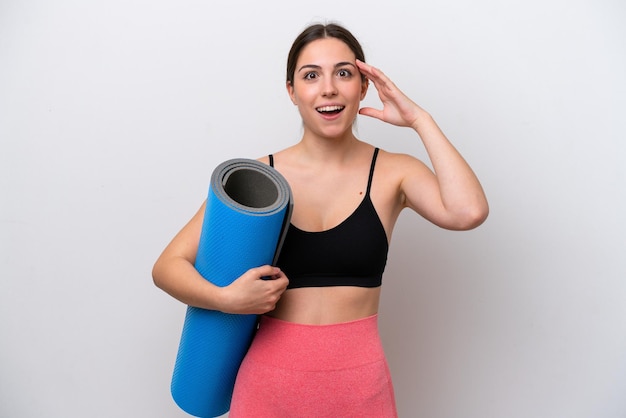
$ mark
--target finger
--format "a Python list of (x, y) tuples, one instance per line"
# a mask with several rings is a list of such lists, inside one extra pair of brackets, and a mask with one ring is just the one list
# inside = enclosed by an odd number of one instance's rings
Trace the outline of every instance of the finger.
[(357, 65), (360, 71), (362, 71), (366, 76), (368, 78), (375, 84), (386, 84), (389, 80), (381, 70), (377, 68), (363, 62), (357, 59)]
[(255, 278), (268, 279), (272, 278), (280, 273), (280, 268), (268, 265), (263, 265), (249, 270)]
[(374, 67), (371, 66), (362, 62), (362, 61), (357, 60), (357, 65), (362, 75), (364, 75), (367, 80), (372, 82), (375, 86), (379, 83), (380, 83), (380, 79), (379, 74), (375, 71)]
[(374, 72), (374, 67), (358, 59), (356, 59), (356, 64), (360, 71), (366, 74), (366, 75), (370, 75), (374, 76), (376, 75)]
[(272, 282), (277, 284), (277, 286), (280, 286), (288, 284), (288, 280), (286, 276), (283, 274), (277, 274), (275, 275), (261, 277), (263, 278), (261, 279), (273, 281)]
[(289, 281), (286, 275), (282, 274), (278, 274), (280, 275), (273, 276), (271, 277), (272, 285), (276, 287), (278, 289), (285, 287), (288, 285)]
[(383, 115), (383, 111), (370, 107), (364, 107), (359, 110), (359, 114), (366, 116), (371, 117), (378, 119), (382, 119)]
[(264, 275), (272, 274), (271, 275), (277, 274), (280, 272), (280, 268), (274, 266), (268, 265), (263, 265), (256, 268), (258, 272)]

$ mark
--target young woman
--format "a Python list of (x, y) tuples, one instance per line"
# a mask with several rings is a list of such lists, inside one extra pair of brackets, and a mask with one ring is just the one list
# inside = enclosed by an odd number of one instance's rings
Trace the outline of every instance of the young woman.
[[(295, 200), (292, 220), (277, 265), (254, 267), (225, 288), (216, 287), (199, 275), (193, 267), (200, 234), (204, 205), (167, 247), (154, 266), (153, 275), (156, 285), (186, 304), (231, 313), (262, 313), (259, 329), (239, 371), (232, 401), (231, 418), (308, 416), (323, 417), (397, 417), (392, 385), (377, 326), (377, 316), (382, 278), (393, 228), (400, 212), (408, 207), (440, 227), (455, 230), (465, 230), (477, 227), (487, 218), (488, 205), (480, 183), (466, 162), (444, 135), (430, 115), (401, 92), (385, 74), (366, 63), (361, 46), (349, 31), (336, 24), (316, 24), (305, 29), (294, 41), (288, 57), (286, 86), (290, 99), (298, 108), (303, 121), (303, 136), (295, 145), (260, 159), (276, 168), (289, 182)], [(412, 128), (425, 146), (434, 171), (412, 156), (386, 152), (358, 139), (352, 129), (358, 113), (395, 125)], [(374, 85), (383, 106), (381, 110), (360, 106), (371, 81)], [(272, 276), (275, 280), (261, 280), (265, 276)]]

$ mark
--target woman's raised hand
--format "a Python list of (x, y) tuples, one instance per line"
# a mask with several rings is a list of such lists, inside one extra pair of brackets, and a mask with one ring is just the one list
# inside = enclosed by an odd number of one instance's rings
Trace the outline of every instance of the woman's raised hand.
[(421, 114), (426, 112), (410, 99), (403, 93), (397, 87), (382, 71), (357, 59), (356, 63), (359, 69), (374, 85), (378, 93), (380, 99), (383, 105), (383, 109), (381, 110), (370, 107), (364, 107), (359, 110), (359, 114), (372, 117), (397, 126), (410, 127), (416, 128), (416, 124)]

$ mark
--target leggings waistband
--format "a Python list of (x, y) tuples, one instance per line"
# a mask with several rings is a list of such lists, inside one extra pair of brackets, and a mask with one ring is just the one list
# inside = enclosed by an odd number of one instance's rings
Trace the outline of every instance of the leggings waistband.
[(377, 361), (384, 360), (384, 353), (378, 330), (378, 315), (371, 316), (353, 321), (326, 325), (314, 325), (294, 323), (266, 316), (261, 316), (259, 328), (248, 353), (249, 360), (287, 369), (319, 371), (326, 370), (337, 370), (347, 368), (356, 367)]

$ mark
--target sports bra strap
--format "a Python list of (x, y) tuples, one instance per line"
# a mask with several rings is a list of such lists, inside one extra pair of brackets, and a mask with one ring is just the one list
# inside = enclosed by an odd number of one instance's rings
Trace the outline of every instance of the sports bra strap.
[(370, 193), (371, 185), (376, 161), (379, 150), (378, 146), (377, 148), (375, 148), (371, 164), (368, 181), (367, 189), (366, 194), (369, 195)]

